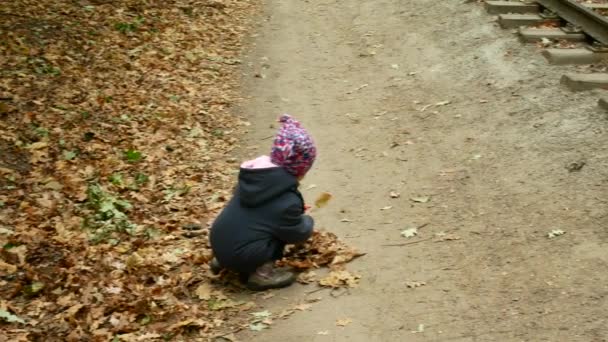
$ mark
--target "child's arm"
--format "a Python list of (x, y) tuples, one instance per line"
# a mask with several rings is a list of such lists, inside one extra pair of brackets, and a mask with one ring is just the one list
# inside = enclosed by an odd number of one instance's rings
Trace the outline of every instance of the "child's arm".
[(281, 224), (275, 233), (278, 239), (286, 243), (291, 244), (306, 241), (312, 234), (314, 226), (314, 221), (312, 217), (303, 213), (303, 209), (301, 204), (293, 205), (287, 208), (284, 212), (281, 219)]

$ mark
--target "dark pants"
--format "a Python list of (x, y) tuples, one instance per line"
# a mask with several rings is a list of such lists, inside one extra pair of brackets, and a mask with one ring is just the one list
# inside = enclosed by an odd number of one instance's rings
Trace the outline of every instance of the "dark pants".
[(250, 249), (246, 252), (238, 255), (224, 256), (216, 255), (216, 257), (221, 266), (241, 274), (241, 279), (245, 279), (245, 280), (261, 266), (270, 261), (282, 260), (285, 244), (278, 240), (273, 240), (263, 245), (256, 244), (254, 248)]

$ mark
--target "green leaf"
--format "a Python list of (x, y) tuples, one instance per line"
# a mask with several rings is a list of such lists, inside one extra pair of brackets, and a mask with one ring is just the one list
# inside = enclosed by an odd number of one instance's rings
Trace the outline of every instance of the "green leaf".
[(40, 282), (34, 282), (29, 285), (26, 286), (23, 291), (25, 294), (31, 296), (36, 294), (42, 290), (45, 286), (44, 283)]
[(116, 206), (117, 207), (124, 210), (128, 210), (132, 208), (132, 206), (129, 202), (125, 200), (117, 199), (114, 203)]
[(34, 130), (34, 131), (38, 136), (43, 137), (47, 137), (49, 135), (49, 131), (47, 130), (43, 127), (36, 127)]
[(77, 156), (76, 152), (72, 151), (68, 151), (66, 149), (63, 153), (63, 156), (65, 160), (72, 160)]
[(23, 324), (27, 323), (24, 320), (17, 316), (5, 310), (0, 309), (0, 318), (2, 318), (8, 322), (10, 323), (14, 323), (14, 322)]
[(123, 178), (122, 174), (118, 173), (114, 173), (108, 177), (108, 179), (113, 185), (120, 186), (123, 184)]
[(142, 185), (148, 182), (149, 178), (148, 176), (142, 173), (137, 173), (135, 176), (135, 181), (137, 185)]
[(140, 324), (142, 325), (146, 325), (150, 323), (152, 319), (151, 320), (151, 316), (147, 315), (146, 315), (140, 320)]
[(9, 242), (3, 245), (3, 249), (8, 250), (12, 248), (18, 247), (20, 245), (13, 243)]
[(124, 152), (124, 154), (128, 162), (136, 162), (140, 161), (143, 157), (142, 153), (138, 151), (131, 149), (128, 150)]

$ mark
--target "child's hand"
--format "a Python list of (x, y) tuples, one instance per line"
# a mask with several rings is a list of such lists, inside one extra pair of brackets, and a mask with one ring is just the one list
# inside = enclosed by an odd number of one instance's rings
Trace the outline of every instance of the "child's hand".
[(309, 212), (312, 207), (308, 205), (304, 205), (304, 212), (307, 213)]

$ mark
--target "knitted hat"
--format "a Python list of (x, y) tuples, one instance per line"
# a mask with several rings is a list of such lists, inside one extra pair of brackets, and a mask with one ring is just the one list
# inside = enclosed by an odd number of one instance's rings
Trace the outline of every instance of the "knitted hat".
[(308, 132), (303, 128), (299, 122), (287, 114), (283, 114), (278, 121), (283, 124), (275, 138), (270, 156), (273, 163), (284, 168), (290, 173), (297, 177), (302, 177), (311, 169), (316, 157), (316, 148), (314, 142)]

